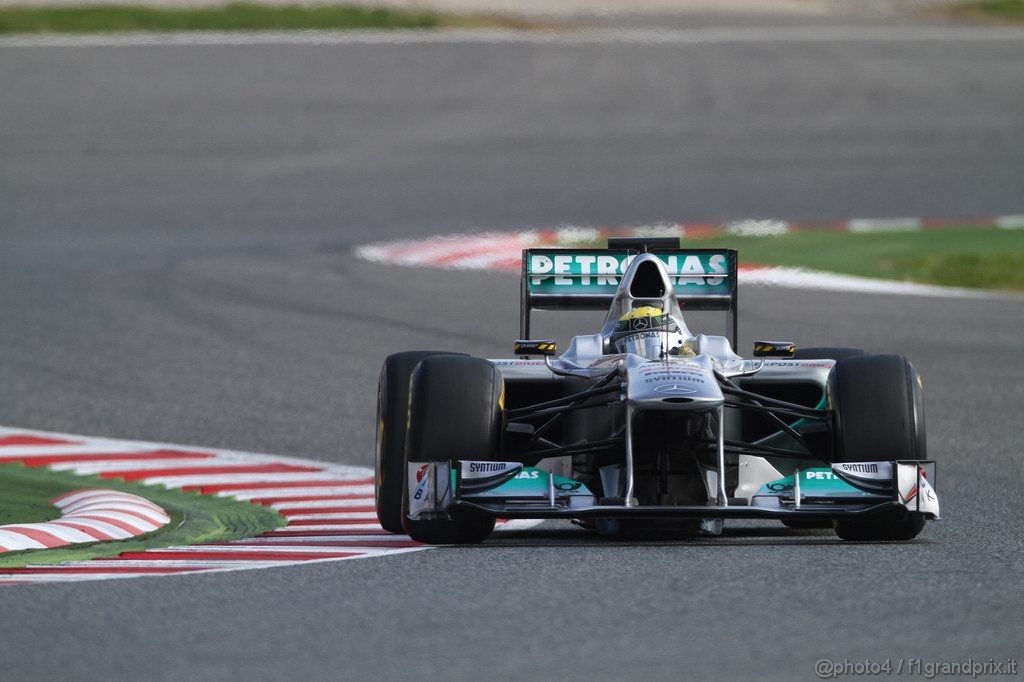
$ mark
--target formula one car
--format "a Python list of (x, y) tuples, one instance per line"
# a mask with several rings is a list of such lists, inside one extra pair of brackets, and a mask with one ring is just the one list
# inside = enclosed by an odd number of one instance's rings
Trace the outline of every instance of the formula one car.
[[(843, 540), (910, 540), (918, 535), (927, 520), (939, 518), (934, 462), (927, 459), (921, 382), (912, 364), (903, 357), (843, 348), (796, 349), (790, 342), (755, 341), (752, 359), (737, 356), (737, 252), (729, 249), (682, 249), (674, 239), (611, 239), (607, 249), (528, 249), (523, 254), (520, 340), (515, 342), (515, 358), (489, 360), (452, 353), (417, 351), (394, 354), (385, 361), (379, 381), (376, 448), (376, 511), (383, 528), (431, 544), (478, 543), (489, 537), (497, 519), (567, 519), (604, 534), (659, 531), (720, 535), (724, 519), (773, 519), (795, 528), (832, 527)], [(529, 339), (532, 310), (608, 310), (600, 332), (576, 337), (557, 358), (555, 341)], [(727, 313), (727, 336), (692, 334), (684, 322), (683, 310), (721, 310)]]

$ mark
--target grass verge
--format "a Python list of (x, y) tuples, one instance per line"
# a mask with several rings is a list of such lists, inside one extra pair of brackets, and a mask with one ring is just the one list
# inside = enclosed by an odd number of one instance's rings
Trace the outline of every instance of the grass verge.
[(854, 233), (831, 231), (806, 231), (766, 237), (724, 235), (699, 239), (685, 239), (686, 245), (729, 247), (739, 249), (740, 263), (799, 267), (867, 277), (949, 286), (1024, 291), (1024, 231), (993, 228), (958, 228), (905, 232)]
[[(1024, 292), (1024, 229), (1009, 229), (978, 227), (951, 228), (902, 232), (854, 233), (824, 229), (800, 231), (774, 236), (747, 236), (724, 234), (684, 238), (683, 245), (698, 248), (734, 248), (738, 250), (740, 264), (793, 267), (873, 278), (948, 286)], [(579, 246), (604, 246), (603, 242), (599, 244), (579, 242)]]
[(973, 2), (966, 2), (948, 7), (937, 7), (934, 11), (961, 18), (983, 20), (998, 23), (1024, 24), (1024, 0), (984, 0)]
[(3, 475), (4, 470), (0, 468), (0, 525), (16, 523), (27, 523), (44, 522), (60, 516), (60, 511), (50, 504), (49, 500), (68, 491), (63, 482), (44, 480), (24, 482), (18, 478)]
[(164, 508), (171, 517), (171, 522), (158, 531), (129, 540), (78, 545), (66, 548), (27, 550), (0, 554), (0, 568), (114, 556), (127, 551), (141, 551), (152, 548), (248, 538), (284, 525), (286, 520), (275, 511), (267, 507), (221, 497), (209, 496), (91, 476), (82, 476), (40, 468), (27, 468), (20, 464), (0, 465), (0, 521), (5, 523), (49, 520), (59, 515), (59, 511), (49, 505), (49, 500), (62, 493), (81, 488), (102, 487), (140, 495)]
[(358, 30), (469, 28), (493, 27), (526, 28), (515, 20), (486, 16), (465, 16), (429, 11), (403, 10), (342, 5), (301, 6), (297, 5), (273, 6), (250, 3), (234, 3), (225, 6), (168, 8), (125, 5), (105, 5), (58, 7), (40, 7), (18, 6), (0, 9), (0, 34), (208, 31)]

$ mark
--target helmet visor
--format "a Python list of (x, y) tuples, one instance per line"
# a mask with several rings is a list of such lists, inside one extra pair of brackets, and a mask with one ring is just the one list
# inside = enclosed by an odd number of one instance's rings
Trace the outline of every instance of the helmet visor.
[(615, 332), (624, 332), (646, 330), (659, 329), (667, 324), (674, 326), (670, 317), (658, 314), (660, 315), (648, 315), (618, 320), (616, 326)]
[(627, 335), (615, 341), (616, 350), (621, 353), (630, 353), (650, 359), (656, 359), (661, 357), (663, 352), (667, 352), (666, 341), (667, 334), (663, 331), (650, 331)]

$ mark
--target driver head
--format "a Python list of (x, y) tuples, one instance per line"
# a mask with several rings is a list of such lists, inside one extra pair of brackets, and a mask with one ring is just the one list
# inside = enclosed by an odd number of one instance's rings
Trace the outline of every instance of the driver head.
[(677, 355), (686, 351), (685, 343), (687, 338), (681, 331), (676, 321), (659, 307), (647, 304), (639, 304), (621, 317), (617, 323), (611, 339), (613, 348), (620, 353), (631, 353), (650, 359), (658, 359), (667, 355)]

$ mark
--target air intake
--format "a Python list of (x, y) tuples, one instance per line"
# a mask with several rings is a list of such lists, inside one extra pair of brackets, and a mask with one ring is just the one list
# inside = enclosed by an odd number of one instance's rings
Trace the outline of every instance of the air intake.
[(629, 290), (630, 296), (636, 299), (661, 298), (665, 295), (665, 282), (660, 269), (655, 263), (649, 261), (640, 263), (630, 284)]

